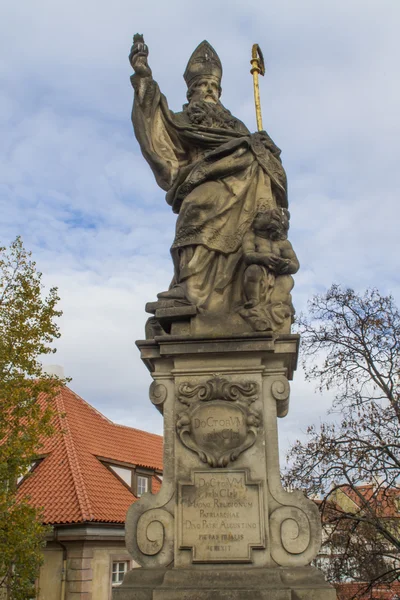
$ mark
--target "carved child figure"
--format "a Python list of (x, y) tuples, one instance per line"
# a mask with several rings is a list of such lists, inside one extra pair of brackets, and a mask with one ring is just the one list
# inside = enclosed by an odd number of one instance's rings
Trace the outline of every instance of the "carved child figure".
[(243, 283), (246, 300), (240, 313), (245, 319), (250, 321), (253, 327), (258, 330), (275, 329), (281, 325), (286, 318), (294, 315), (290, 292), (294, 284), (292, 276), (299, 268), (299, 262), (290, 242), (287, 238), (290, 214), (286, 209), (277, 208), (258, 213), (254, 219), (251, 229), (245, 234), (242, 245), (244, 258), (246, 265)]

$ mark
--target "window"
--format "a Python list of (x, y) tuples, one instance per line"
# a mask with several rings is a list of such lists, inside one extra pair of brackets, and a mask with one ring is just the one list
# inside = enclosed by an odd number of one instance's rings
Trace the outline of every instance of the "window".
[(17, 479), (17, 485), (19, 485), (27, 476), (28, 475), (34, 471), (38, 465), (42, 462), (43, 458), (39, 458), (31, 462), (31, 463), (27, 468), (24, 474), (20, 474)]
[(127, 468), (112, 464), (108, 465), (114, 473), (115, 472), (129, 487), (131, 487), (132, 475), (132, 469)]
[(137, 496), (139, 497), (141, 496), (148, 491), (149, 485), (149, 481), (148, 477), (147, 477), (139, 475), (137, 477)]
[(112, 563), (112, 586), (114, 587), (119, 585), (122, 583), (124, 576), (128, 570), (129, 566), (129, 561), (117, 561)]
[(137, 469), (135, 465), (123, 462), (115, 462), (101, 456), (97, 456), (97, 458), (107, 469), (113, 473), (119, 481), (125, 485), (135, 496), (139, 497), (148, 492), (152, 493), (152, 477), (154, 473), (153, 470), (144, 468), (139, 466)]

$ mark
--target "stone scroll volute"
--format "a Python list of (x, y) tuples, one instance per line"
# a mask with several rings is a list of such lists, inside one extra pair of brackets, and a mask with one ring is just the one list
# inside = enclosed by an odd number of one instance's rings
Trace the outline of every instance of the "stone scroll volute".
[(173, 547), (174, 534), (173, 530), (174, 526), (174, 518), (170, 511), (163, 507), (152, 507), (151, 498), (142, 498), (141, 503), (132, 504), (127, 515), (126, 542), (127, 548), (135, 561), (143, 567), (166, 567), (172, 563), (174, 554)]
[[(290, 492), (282, 487), (279, 471), (279, 463), (270, 466), (269, 492), (274, 501), (275, 506), (269, 516), (269, 522), (271, 545), (271, 555), (274, 561), (280, 566), (287, 567), (304, 566), (310, 563), (318, 553), (321, 542), (321, 523), (318, 508), (312, 500), (308, 499), (298, 489)], [(277, 375), (270, 380), (269, 393), (269, 399), (273, 407), (272, 414), (282, 418), (287, 414), (289, 405), (290, 387), (288, 379), (283, 375)], [(277, 447), (277, 439), (272, 441), (271, 436), (267, 440), (267, 449), (273, 446)]]
[[(164, 438), (164, 471), (163, 484), (159, 493), (155, 495), (148, 493), (141, 496), (140, 500), (132, 504), (128, 511), (126, 519), (126, 546), (134, 560), (142, 567), (167, 567), (174, 561), (174, 499), (175, 493), (173, 460), (171, 460), (171, 453), (173, 449), (174, 441), (172, 432), (166, 428)], [(165, 377), (160, 380), (154, 380), (150, 387), (149, 395), (152, 402), (167, 420), (172, 419), (174, 388), (172, 379)]]

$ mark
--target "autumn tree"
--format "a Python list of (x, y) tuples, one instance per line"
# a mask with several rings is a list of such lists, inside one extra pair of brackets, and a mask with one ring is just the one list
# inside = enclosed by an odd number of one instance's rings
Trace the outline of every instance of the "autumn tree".
[(60, 335), (56, 319), (62, 314), (56, 307), (59, 300), (56, 288), (50, 289), (47, 296), (43, 295), (42, 276), (31, 259), (31, 253), (25, 250), (21, 238), (17, 237), (9, 248), (0, 247), (0, 478), (0, 585), (9, 600), (24, 600), (35, 597), (34, 583), (39, 569), (46, 530), (40, 523), (40, 511), (30, 506), (28, 498), (17, 498), (18, 482), (29, 470), (31, 463), (40, 450), (41, 440), (52, 433), (52, 411), (50, 401), (62, 381), (43, 373), (40, 357), (54, 352), (53, 343)]
[(307, 379), (316, 381), (319, 393), (330, 391), (334, 396), (330, 417), (320, 425), (309, 425), (305, 441), (297, 440), (288, 454), (289, 467), (285, 475), (286, 484), (302, 489), (309, 495), (322, 497), (321, 511), (325, 532), (323, 551), (329, 557), (325, 562), (326, 572), (332, 582), (349, 580), (367, 583), (359, 588), (373, 598), (375, 585), (390, 584), (400, 578), (400, 415), (399, 392), (400, 342), (400, 316), (392, 296), (383, 296), (375, 289), (369, 289), (362, 295), (334, 284), (325, 295), (316, 295), (310, 302), (308, 315), (299, 317), (299, 327), (302, 338), (302, 355)]

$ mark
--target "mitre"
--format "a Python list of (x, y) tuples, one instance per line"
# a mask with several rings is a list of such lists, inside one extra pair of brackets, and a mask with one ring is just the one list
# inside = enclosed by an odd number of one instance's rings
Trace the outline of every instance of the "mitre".
[(214, 48), (205, 40), (199, 44), (192, 54), (188, 62), (185, 72), (183, 76), (188, 87), (190, 87), (194, 79), (200, 76), (212, 76), (218, 80), (219, 84), (222, 77), (222, 64)]

